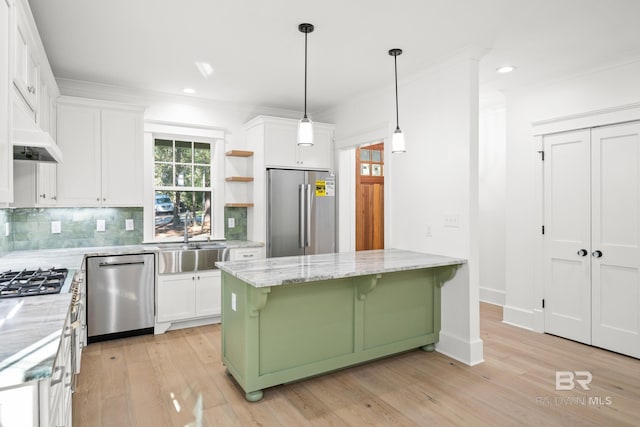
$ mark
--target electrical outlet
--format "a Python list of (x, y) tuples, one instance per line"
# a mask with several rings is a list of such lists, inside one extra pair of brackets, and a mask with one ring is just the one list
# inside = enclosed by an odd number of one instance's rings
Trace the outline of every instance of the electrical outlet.
[(237, 311), (237, 298), (235, 293), (231, 293), (231, 308), (233, 311)]
[(60, 234), (61, 232), (61, 222), (59, 221), (52, 221), (51, 224), (51, 233), (54, 234)]
[(228, 219), (228, 228), (234, 228), (235, 226), (235, 218), (231, 217), (229, 218)]
[(96, 223), (96, 231), (100, 232), (104, 232), (106, 229), (106, 221), (101, 219), (98, 219)]
[(125, 222), (125, 230), (128, 231), (133, 231), (134, 229), (134, 220), (132, 219), (126, 219)]

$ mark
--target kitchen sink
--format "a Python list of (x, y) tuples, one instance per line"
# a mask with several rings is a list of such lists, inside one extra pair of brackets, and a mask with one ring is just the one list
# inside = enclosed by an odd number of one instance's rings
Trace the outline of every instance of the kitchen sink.
[(161, 244), (157, 245), (159, 249), (158, 254), (158, 274), (165, 274), (186, 273), (190, 272), (217, 269), (215, 265), (216, 261), (224, 261), (227, 253), (226, 247), (218, 243), (190, 243), (186, 245), (173, 243), (171, 247), (167, 244)]

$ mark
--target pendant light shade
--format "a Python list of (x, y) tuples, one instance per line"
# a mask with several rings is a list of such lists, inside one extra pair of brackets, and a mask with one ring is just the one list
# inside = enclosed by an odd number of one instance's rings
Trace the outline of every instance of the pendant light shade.
[(307, 23), (303, 23), (298, 26), (299, 31), (305, 34), (305, 61), (304, 68), (305, 66), (304, 77), (304, 115), (298, 125), (298, 146), (311, 146), (314, 144), (313, 137), (313, 126), (311, 121), (307, 116), (307, 35), (314, 31), (314, 25)]
[(398, 100), (397, 68), (397, 56), (402, 54), (402, 49), (392, 49), (388, 51), (389, 55), (394, 57), (395, 83), (396, 116), (396, 128), (393, 134), (392, 141), (392, 153), (402, 153), (406, 152), (406, 147), (404, 135), (399, 127)]

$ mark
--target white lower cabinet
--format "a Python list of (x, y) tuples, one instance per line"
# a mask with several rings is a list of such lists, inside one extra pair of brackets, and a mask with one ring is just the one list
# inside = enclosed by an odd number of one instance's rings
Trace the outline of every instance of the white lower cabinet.
[(221, 274), (219, 270), (209, 270), (207, 271), (198, 271), (185, 274), (159, 275), (157, 285), (157, 322), (183, 321), (212, 316), (219, 316), (221, 312)]

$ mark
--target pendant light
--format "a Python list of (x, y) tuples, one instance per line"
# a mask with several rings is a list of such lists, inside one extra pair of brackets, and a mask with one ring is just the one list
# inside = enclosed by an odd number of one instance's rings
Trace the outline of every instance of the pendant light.
[(299, 31), (305, 34), (305, 63), (304, 86), (304, 117), (299, 121), (298, 130), (298, 146), (313, 146), (314, 143), (313, 138), (313, 126), (311, 121), (307, 116), (307, 35), (314, 31), (314, 25), (307, 23), (303, 23), (298, 26)]
[(388, 53), (389, 55), (394, 57), (395, 79), (396, 112), (396, 128), (393, 134), (392, 141), (392, 153), (402, 153), (406, 152), (406, 148), (404, 136), (402, 132), (399, 127), (398, 100), (398, 94), (397, 71), (397, 56), (402, 54), (402, 49), (391, 49)]

